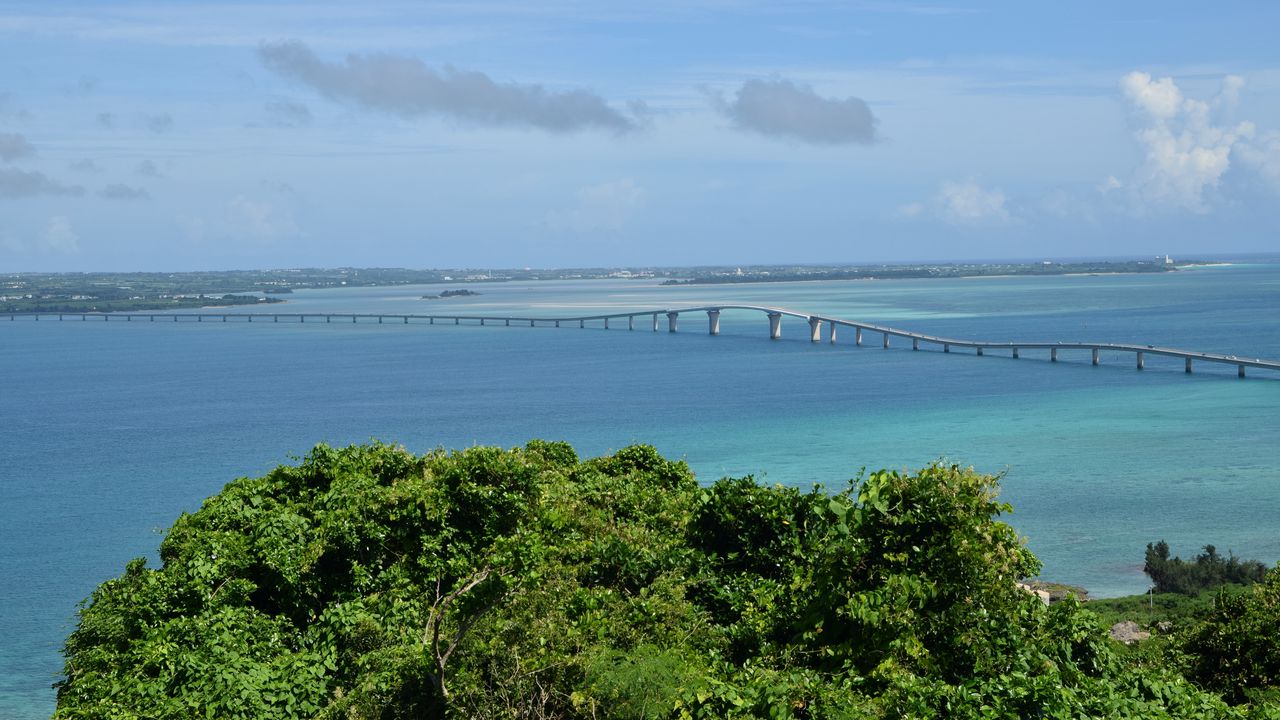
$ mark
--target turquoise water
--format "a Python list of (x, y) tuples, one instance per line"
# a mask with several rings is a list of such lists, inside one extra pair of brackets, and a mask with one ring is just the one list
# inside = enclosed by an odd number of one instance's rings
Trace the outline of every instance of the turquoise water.
[[(351, 324), (0, 322), (0, 411), (4, 456), (0, 480), (0, 718), (42, 718), (52, 711), (62, 640), (73, 625), (76, 604), (135, 555), (153, 555), (164, 527), (236, 476), (259, 474), (322, 441), (340, 445), (379, 437), (417, 450), (478, 444), (517, 445), (535, 437), (569, 440), (586, 456), (644, 441), (688, 462), (703, 480), (749, 473), (766, 482), (838, 485), (867, 467), (916, 467), (941, 457), (1004, 475), (1004, 498), (1016, 506), (1011, 520), (1045, 564), (1044, 577), (1083, 585), (1100, 596), (1139, 592), (1148, 587), (1140, 567), (1145, 543), (1163, 538), (1185, 555), (1207, 542), (1273, 563), (1280, 557), (1280, 374), (1255, 371), (1242, 383), (1231, 368), (1200, 367), (1188, 377), (1177, 360), (1149, 357), (1147, 371), (1134, 371), (1131, 356), (1103, 357), (1102, 367), (1089, 366), (1087, 352), (1063, 352), (1056, 366), (1033, 350), (1021, 358), (880, 348), (877, 335), (857, 349), (847, 331), (836, 345), (808, 343), (803, 322), (784, 319), (782, 341), (768, 342), (762, 315), (725, 312), (720, 337), (707, 336), (704, 317), (682, 317), (680, 333), (599, 329)], [(481, 296), (429, 302), (417, 298), (440, 288), (355, 288), (295, 293), (282, 311), (533, 313), (553, 315), (724, 302), (776, 305), (945, 335), (988, 339), (1126, 341), (1280, 359), (1280, 264), (1206, 268), (1165, 275), (810, 283), (670, 288), (636, 280), (484, 284)]]

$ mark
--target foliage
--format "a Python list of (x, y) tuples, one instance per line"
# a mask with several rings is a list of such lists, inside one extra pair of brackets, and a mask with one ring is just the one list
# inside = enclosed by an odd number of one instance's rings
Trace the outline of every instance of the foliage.
[(1162, 663), (1132, 663), (1119, 654), (1095, 616), (1073, 599), (1047, 608), (1015, 584), (1040, 566), (1000, 515), (996, 478), (937, 463), (912, 474), (880, 471), (837, 491), (761, 486), (748, 477), (699, 486), (687, 467), (640, 445), (582, 462), (566, 444), (536, 441), (519, 450), (476, 448), (416, 456), (389, 445), (315, 448), (299, 465), (231, 483), (193, 514), (181, 516), (161, 544), (159, 569), (138, 560), (93, 592), (68, 643), (56, 717), (395, 718), (577, 718), (1244, 717), (1214, 694), (1199, 690)]
[(1166, 593), (1174, 592), (1194, 596), (1206, 589), (1214, 588), (1227, 584), (1249, 584), (1261, 581), (1267, 568), (1261, 562), (1254, 560), (1241, 560), (1231, 553), (1225, 558), (1217, 553), (1214, 545), (1204, 545), (1204, 551), (1189, 562), (1177, 557), (1169, 558), (1169, 545), (1162, 540), (1156, 543), (1147, 545), (1145, 558), (1144, 571), (1153, 581), (1157, 592)]
[(1241, 593), (1219, 592), (1213, 608), (1199, 625), (1187, 634), (1182, 649), (1186, 656), (1188, 675), (1203, 685), (1222, 693), (1227, 698), (1237, 702), (1268, 688), (1272, 689), (1272, 700), (1276, 700), (1275, 691), (1280, 689), (1280, 569), (1272, 569), (1262, 582)]
[(1152, 627), (1165, 622), (1165, 627), (1176, 628), (1186, 627), (1197, 622), (1214, 608), (1219, 593), (1237, 594), (1246, 590), (1246, 585), (1225, 585), (1220, 587), (1203, 590), (1194, 596), (1180, 593), (1157, 593), (1091, 600), (1086, 604), (1089, 610), (1100, 617), (1105, 624), (1109, 626), (1121, 621), (1132, 620), (1145, 627)]

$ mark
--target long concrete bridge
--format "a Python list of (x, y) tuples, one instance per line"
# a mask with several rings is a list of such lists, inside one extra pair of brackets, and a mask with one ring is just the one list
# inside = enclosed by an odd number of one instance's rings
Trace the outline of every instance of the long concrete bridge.
[(758, 312), (767, 317), (769, 338), (781, 338), (782, 320), (786, 316), (804, 321), (811, 342), (820, 342), (825, 337), (834, 344), (842, 327), (852, 332), (855, 345), (863, 346), (865, 334), (878, 335), (882, 348), (891, 348), (891, 337), (910, 341), (912, 350), (920, 350), (922, 345), (933, 346), (948, 354), (954, 349), (972, 349), (979, 357), (989, 350), (1008, 351), (1015, 360), (1026, 350), (1047, 350), (1050, 362), (1058, 362), (1060, 350), (1088, 351), (1091, 363), (1099, 366), (1101, 352), (1132, 353), (1137, 370), (1144, 369), (1147, 356), (1163, 356), (1183, 359), (1185, 372), (1191, 374), (1195, 361), (1236, 366), (1238, 378), (1246, 378), (1246, 367), (1280, 371), (1280, 361), (1148, 345), (1116, 343), (1020, 341), (996, 342), (942, 337), (875, 324), (801, 312), (784, 308), (750, 305), (727, 304), (657, 310), (653, 309), (583, 316), (561, 317), (418, 314), (217, 312), (137, 313), (17, 313), (9, 315), (9, 321), (45, 319), (116, 322), (240, 322), (349, 323), (453, 324), (553, 326), (601, 326), (605, 329), (625, 323), (628, 330), (636, 330), (638, 318), (642, 325), (647, 321), (654, 332), (658, 332), (665, 316), (667, 332), (677, 332), (681, 314), (705, 314), (710, 335), (719, 335), (721, 313), (728, 310)]

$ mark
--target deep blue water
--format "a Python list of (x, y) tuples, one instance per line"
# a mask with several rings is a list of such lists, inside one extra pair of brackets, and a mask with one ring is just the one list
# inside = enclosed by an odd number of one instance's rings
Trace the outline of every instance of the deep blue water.
[[(1004, 476), (1004, 498), (1016, 506), (1011, 520), (1045, 564), (1044, 577), (1083, 585), (1100, 596), (1140, 592), (1148, 586), (1140, 568), (1145, 543), (1163, 538), (1185, 556), (1206, 542), (1272, 563), (1280, 557), (1280, 373), (1257, 372), (1238, 382), (1232, 368), (1201, 365), (1188, 377), (1177, 360), (1149, 357), (1147, 371), (1134, 371), (1131, 356), (1106, 357), (1093, 368), (1085, 351), (1064, 353), (1056, 366), (1034, 350), (1021, 358), (880, 348), (877, 335), (857, 349), (847, 331), (836, 345), (808, 343), (803, 322), (784, 320), (783, 340), (769, 343), (762, 315), (726, 312), (718, 338), (706, 335), (704, 317), (684, 316), (679, 333), (601, 329), (351, 324), (0, 322), (0, 450), (0, 718), (46, 718), (52, 710), (62, 641), (73, 625), (76, 606), (100, 581), (119, 574), (130, 557), (153, 555), (165, 527), (234, 477), (260, 474), (319, 443), (346, 444), (375, 438), (402, 443), (414, 451), (476, 444), (519, 445), (534, 437), (569, 440), (585, 457), (642, 441), (689, 462), (702, 480), (749, 473), (766, 482), (839, 485), (865, 467), (912, 468), (942, 457)], [(724, 302), (777, 305), (956, 337), (1137, 342), (1280, 359), (1280, 264), (1254, 264), (1157, 275), (778, 284), (672, 288), (634, 281), (515, 283), (479, 286), (482, 296), (430, 302), (417, 298), (440, 288), (356, 288), (295, 293), (281, 311), (531, 313), (550, 315)]]

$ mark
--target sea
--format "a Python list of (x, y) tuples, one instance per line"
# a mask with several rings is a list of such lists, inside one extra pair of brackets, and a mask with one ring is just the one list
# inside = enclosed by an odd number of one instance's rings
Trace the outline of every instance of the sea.
[[(860, 348), (845, 327), (834, 343), (810, 342), (804, 321), (784, 317), (780, 340), (769, 340), (767, 319), (757, 312), (725, 311), (716, 337), (701, 313), (681, 316), (677, 334), (648, 323), (550, 327), (359, 322), (220, 322), (227, 309), (202, 322), (0, 320), (0, 719), (44, 718), (53, 712), (63, 641), (75, 625), (78, 604), (135, 557), (154, 558), (165, 529), (231, 480), (295, 462), (319, 442), (338, 446), (381, 439), (417, 452), (478, 445), (517, 446), (535, 438), (569, 441), (584, 458), (643, 442), (688, 463), (702, 482), (748, 475), (763, 483), (840, 488), (866, 470), (915, 468), (942, 460), (1001, 475), (1002, 498), (1015, 508), (1007, 517), (1043, 563), (1042, 578), (1082, 586), (1096, 597), (1141, 593), (1150, 586), (1141, 569), (1145, 544), (1163, 539), (1185, 558), (1207, 545), (1273, 564), (1280, 556), (1280, 371), (1253, 370), (1241, 381), (1233, 367), (1201, 363), (1187, 376), (1179, 359), (1148, 356), (1145, 371), (1135, 370), (1133, 356), (1107, 353), (1093, 367), (1087, 350), (1065, 350), (1050, 364), (1047, 351), (952, 353), (895, 339), (888, 350), (869, 332)], [(509, 314), (554, 317), (719, 304), (762, 304), (952, 337), (997, 341), (1129, 342), (1280, 360), (1280, 257), (1151, 274), (813, 282), (667, 286), (649, 278), (467, 284), (480, 295), (426, 301), (448, 286), (353, 287), (294, 292), (279, 312)]]

